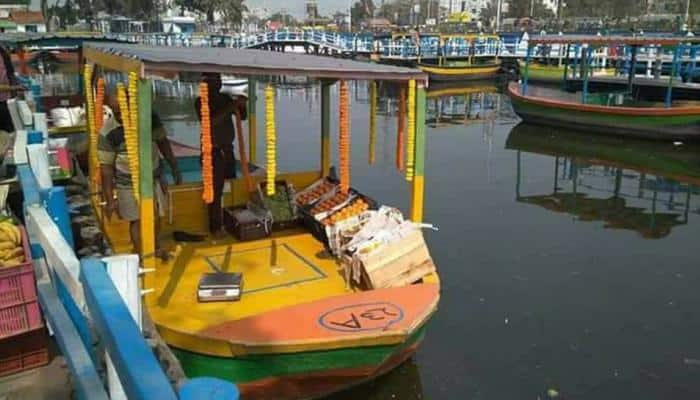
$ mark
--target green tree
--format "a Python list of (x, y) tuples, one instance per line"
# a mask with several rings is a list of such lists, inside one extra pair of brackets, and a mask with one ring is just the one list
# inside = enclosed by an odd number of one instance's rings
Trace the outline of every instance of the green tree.
[(546, 19), (551, 18), (554, 16), (553, 12), (545, 6), (542, 0), (514, 0), (509, 3), (508, 16), (512, 18), (520, 18), (529, 17)]
[(232, 28), (240, 27), (242, 22), (244, 12), (249, 11), (243, 0), (216, 0), (216, 10), (222, 14), (224, 23)]
[(373, 16), (374, 14), (375, 7), (372, 0), (359, 0), (352, 5), (351, 12), (351, 18), (353, 25), (358, 26), (360, 25), (360, 23)]
[(281, 23), (286, 26), (293, 26), (298, 25), (298, 23), (296, 19), (291, 15), (287, 13), (278, 12), (270, 16), (269, 20), (274, 22), (278, 22)]

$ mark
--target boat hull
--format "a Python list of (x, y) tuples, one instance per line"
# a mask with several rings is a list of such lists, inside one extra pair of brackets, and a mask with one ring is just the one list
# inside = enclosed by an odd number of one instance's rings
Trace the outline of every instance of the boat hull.
[[(552, 65), (542, 65), (534, 63), (531, 63), (528, 68), (528, 80), (534, 82), (561, 83), (564, 78), (564, 66)], [(596, 67), (593, 72), (593, 76), (612, 76), (616, 70), (609, 68), (601, 69)], [(521, 61), (518, 61), (518, 65), (521, 77), (522, 75), (525, 68), (525, 62)], [(571, 73), (571, 68), (568, 72)]]
[(425, 332), (425, 325), (399, 345), (372, 346), (286, 354), (249, 355), (235, 358), (229, 358), (204, 355), (176, 349), (174, 351), (188, 377), (211, 376), (235, 382), (240, 389), (243, 399), (263, 399), (292, 400), (317, 398), (341, 391), (378, 377), (389, 372), (411, 357), (415, 352), (423, 339)]
[(441, 82), (448, 82), (474, 80), (487, 79), (495, 77), (500, 72), (500, 63), (498, 64), (493, 64), (473, 66), (458, 67), (452, 66), (441, 66), (425, 64), (419, 64), (418, 67), (429, 75), (430, 81)]
[(508, 92), (515, 112), (524, 120), (528, 122), (576, 130), (584, 130), (600, 134), (613, 135), (659, 140), (700, 140), (700, 107), (675, 107), (671, 108), (649, 107), (643, 108), (599, 106), (562, 101), (530, 96), (521, 96), (518, 83), (511, 83), (508, 87)]

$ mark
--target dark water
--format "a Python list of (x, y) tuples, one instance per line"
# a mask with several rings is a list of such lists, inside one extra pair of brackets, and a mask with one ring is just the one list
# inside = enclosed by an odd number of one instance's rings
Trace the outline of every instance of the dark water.
[[(519, 124), (503, 95), (475, 92), (430, 100), (430, 125), (427, 130), (425, 221), (436, 224), (441, 231), (425, 233), (442, 279), (441, 308), (431, 323), (425, 341), (414, 359), (373, 383), (333, 397), (337, 399), (597, 399), (700, 399), (700, 318), (698, 314), (700, 269), (693, 251), (700, 237), (699, 202), (700, 152), (692, 146), (601, 139)], [(375, 165), (368, 165), (368, 89), (364, 83), (353, 86), (352, 120), (352, 184), (381, 202), (408, 209), (409, 186), (395, 166), (396, 130), (393, 88), (381, 87)], [(320, 92), (317, 86), (310, 88), (284, 88), (277, 92), (278, 170), (309, 170), (319, 168)], [(157, 107), (177, 139), (194, 144), (199, 141), (190, 98), (159, 98)], [(264, 109), (260, 92), (258, 160), (264, 160)], [(333, 117), (333, 149), (338, 131)], [(333, 115), (337, 115), (337, 101), (332, 101)], [(490, 91), (494, 83), (481, 83)]]

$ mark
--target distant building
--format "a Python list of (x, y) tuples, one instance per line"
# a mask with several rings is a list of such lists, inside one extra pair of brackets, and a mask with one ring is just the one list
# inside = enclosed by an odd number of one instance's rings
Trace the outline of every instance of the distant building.
[(443, 18), (448, 18), (454, 14), (459, 13), (468, 12), (472, 17), (476, 18), (480, 17), (483, 9), (487, 7), (491, 0), (440, 0), (440, 6), (442, 10), (444, 10)]
[(47, 32), (46, 23), (42, 13), (37, 11), (26, 11), (26, 9), (9, 9), (5, 8), (0, 10), (0, 31), (4, 32), (8, 31), (25, 32)]
[(369, 30), (374, 31), (386, 31), (391, 29), (392, 23), (388, 19), (384, 18), (369, 18), (365, 23), (365, 25)]

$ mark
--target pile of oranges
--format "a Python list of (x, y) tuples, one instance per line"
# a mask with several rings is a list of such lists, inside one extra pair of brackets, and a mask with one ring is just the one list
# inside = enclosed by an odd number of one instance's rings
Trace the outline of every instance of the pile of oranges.
[(332, 214), (332, 215), (324, 219), (322, 223), (327, 226), (336, 224), (337, 223), (360, 214), (365, 211), (369, 209), (369, 205), (362, 199), (358, 198), (346, 206)]
[(328, 181), (324, 181), (324, 182), (320, 184), (311, 191), (307, 193), (300, 193), (296, 200), (298, 205), (302, 206), (310, 204), (314, 202), (335, 188), (334, 184)]
[(202, 169), (203, 185), (203, 201), (208, 204), (212, 203), (214, 199), (213, 182), (212, 146), (211, 133), (211, 125), (208, 89), (207, 83), (202, 82), (199, 86), (201, 106), (200, 110), (201, 132)]
[(345, 193), (339, 192), (334, 196), (319, 203), (311, 210), (311, 214), (315, 215), (320, 213), (329, 211), (347, 201), (349, 197), (349, 193)]

